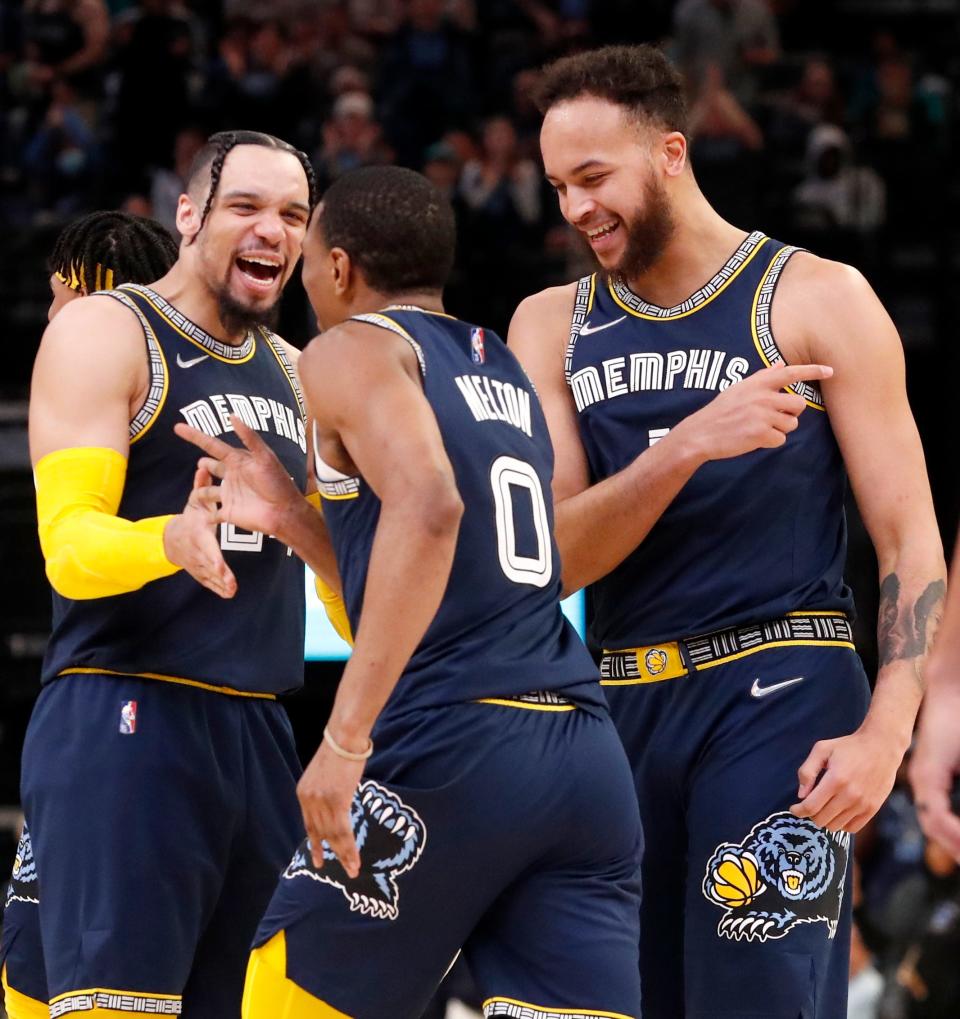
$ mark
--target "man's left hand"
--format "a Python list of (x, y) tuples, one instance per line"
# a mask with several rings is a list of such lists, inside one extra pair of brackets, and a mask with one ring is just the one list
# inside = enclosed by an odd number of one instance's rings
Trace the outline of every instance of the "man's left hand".
[(857, 832), (872, 818), (892, 790), (902, 758), (898, 744), (862, 727), (850, 736), (817, 742), (798, 772), (799, 786), (798, 793), (799, 801), (790, 808), (796, 816), (809, 819), (819, 826), (832, 831)]

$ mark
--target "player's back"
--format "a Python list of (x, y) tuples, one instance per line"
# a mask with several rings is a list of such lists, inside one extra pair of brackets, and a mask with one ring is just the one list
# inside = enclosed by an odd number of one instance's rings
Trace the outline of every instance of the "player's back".
[[(602, 704), (594, 663), (560, 609), (560, 563), (554, 539), (551, 488), (553, 454), (545, 420), (533, 387), (517, 361), (497, 335), (445, 315), (407, 307), (393, 307), (358, 319), (401, 335), (416, 350), (425, 394), (437, 419), (464, 506), (451, 575), (438, 613), (411, 659), (383, 715), (418, 707), (536, 694), (549, 702), (554, 692), (582, 704)], [(342, 578), (345, 600), (353, 627), (357, 626), (380, 502), (363, 479), (341, 476), (317, 459), (318, 480)]]

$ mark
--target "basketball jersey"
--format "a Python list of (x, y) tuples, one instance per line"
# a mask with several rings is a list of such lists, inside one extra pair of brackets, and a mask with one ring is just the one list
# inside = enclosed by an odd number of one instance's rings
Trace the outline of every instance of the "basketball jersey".
[[(134, 592), (88, 600), (71, 600), (55, 594), (53, 630), (41, 674), (45, 683), (65, 674), (112, 672), (207, 684), (245, 693), (280, 693), (302, 686), (305, 612), (303, 563), (275, 538), (224, 524), (219, 527), (220, 547), (238, 583), (236, 596), (227, 601), (198, 584), (186, 571), (152, 581)], [(118, 515), (130, 520), (181, 512), (191, 489), (200, 451), (174, 434), (174, 423), (183, 422), (238, 446), (228, 416), (234, 412), (272, 448), (300, 490), (306, 486), (306, 420), (294, 370), (280, 342), (265, 329), (249, 333), (240, 347), (214, 339), (149, 288), (128, 284), (103, 295), (121, 302), (138, 317), (145, 337), (150, 383), (146, 400), (131, 422), (127, 476)]]
[[(410, 343), (418, 358), (425, 395), (436, 418), (464, 506), (450, 578), (438, 613), (410, 660), (377, 725), (410, 709), (538, 692), (547, 698), (554, 691), (588, 707), (603, 705), (597, 671), (591, 657), (560, 609), (560, 564), (554, 539), (551, 491), (553, 452), (542, 411), (533, 387), (517, 361), (495, 334), (445, 315), (407, 307), (393, 307), (356, 319), (391, 331)], [(357, 630), (370, 555), (380, 511), (380, 501), (361, 477), (347, 477), (332, 470), (317, 457), (318, 484), (338, 563), (350, 624)]]
[[(634, 553), (591, 588), (592, 640), (606, 649), (635, 647), (778, 617), (795, 610), (852, 610), (852, 596), (843, 579), (846, 541), (844, 510), (845, 470), (817, 385), (805, 382), (793, 387), (809, 404), (783, 446), (701, 465)], [(623, 284), (595, 274), (578, 281), (565, 368), (592, 477), (597, 482), (620, 471), (686, 417), (699, 410), (722, 391), (768, 365), (783, 361), (771, 329), (771, 305), (781, 271), (795, 250), (754, 231), (709, 282), (684, 302), (670, 309), (651, 305)]]

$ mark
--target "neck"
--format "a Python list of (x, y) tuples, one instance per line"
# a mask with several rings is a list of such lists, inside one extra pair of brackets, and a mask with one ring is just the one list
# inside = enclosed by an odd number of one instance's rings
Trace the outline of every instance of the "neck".
[(746, 232), (724, 220), (712, 207), (692, 179), (684, 181), (673, 201), (674, 231), (661, 257), (646, 271), (626, 281), (631, 289), (644, 299), (662, 307), (671, 307), (680, 303), (704, 285), (717, 271), (745, 238)]
[(442, 296), (435, 293), (413, 292), (398, 294), (386, 294), (374, 291), (366, 291), (363, 295), (359, 295), (351, 310), (350, 315), (370, 313), (381, 311), (390, 306), (410, 306), (429, 311), (444, 312)]
[(220, 317), (219, 304), (217, 298), (200, 280), (194, 268), (181, 257), (166, 275), (150, 287), (172, 304), (185, 316), (213, 337), (233, 346), (241, 346), (247, 335), (246, 330), (228, 332)]

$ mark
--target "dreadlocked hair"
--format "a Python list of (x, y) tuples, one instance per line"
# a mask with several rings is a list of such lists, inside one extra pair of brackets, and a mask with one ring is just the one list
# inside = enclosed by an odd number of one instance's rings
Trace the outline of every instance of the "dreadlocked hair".
[(209, 183), (207, 195), (201, 216), (200, 230), (208, 216), (217, 192), (224, 163), (229, 152), (238, 145), (255, 145), (292, 154), (299, 160), (307, 179), (309, 192), (309, 204), (311, 212), (318, 202), (318, 191), (315, 173), (307, 155), (281, 139), (265, 133), (253, 131), (222, 131), (211, 136), (195, 157), (188, 174), (187, 189), (191, 189), (202, 174), (209, 172)]
[(154, 220), (117, 211), (97, 211), (84, 216), (68, 224), (58, 236), (48, 263), (50, 270), (74, 281), (88, 292), (114, 287), (127, 282), (145, 284), (152, 283), (167, 273), (178, 257), (178, 245), (169, 232)]

